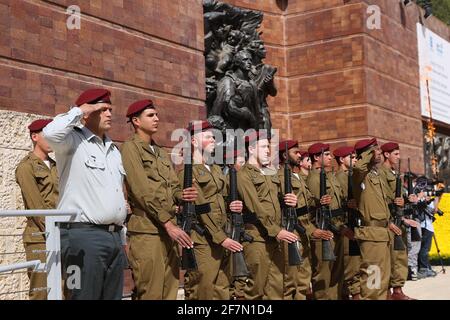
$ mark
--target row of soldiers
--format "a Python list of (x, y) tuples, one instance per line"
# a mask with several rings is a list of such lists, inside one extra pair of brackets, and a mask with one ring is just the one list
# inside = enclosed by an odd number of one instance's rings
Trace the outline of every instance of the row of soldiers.
[[(153, 100), (141, 100), (130, 105), (126, 115), (135, 132), (134, 136), (120, 146), (121, 162), (126, 177), (124, 191), (129, 211), (125, 222), (129, 239), (127, 256), (135, 284), (134, 299), (176, 299), (179, 282), (179, 248), (194, 250), (198, 268), (186, 271), (184, 287), (186, 299), (290, 299), (301, 300), (311, 295), (314, 299), (409, 299), (402, 291), (407, 275), (407, 250), (393, 250), (393, 236), (406, 235), (405, 230), (394, 223), (389, 206), (393, 204), (399, 207), (406, 205), (403, 197), (395, 197), (395, 166), (400, 157), (398, 143), (387, 143), (380, 147), (375, 139), (365, 139), (357, 142), (355, 146), (338, 148), (332, 154), (328, 144), (316, 143), (310, 146), (307, 152), (300, 151), (297, 141), (291, 140), (280, 142), (280, 159), (283, 164), (280, 168), (274, 168), (271, 162), (270, 137), (259, 131), (247, 138), (245, 154), (234, 153), (239, 200), (227, 202), (230, 184), (222, 168), (210, 160), (216, 146), (211, 124), (202, 120), (198, 130), (190, 132), (193, 158), (193, 187), (182, 189), (183, 171), (175, 172), (168, 153), (154, 142), (153, 137), (158, 132), (159, 119)], [(51, 136), (51, 129), (43, 136), (42, 131), (52, 120), (37, 120), (28, 127), (34, 148), (17, 166), (16, 176), (27, 209), (50, 209), (58, 206), (58, 176), (55, 163), (49, 156), (51, 149), (45, 138)], [(29, 218), (23, 238), (28, 259), (45, 259), (44, 222), (38, 218)], [(111, 112), (110, 108), (96, 108), (97, 104), (110, 104), (110, 93), (103, 89), (95, 89), (81, 94), (75, 109), (56, 118), (62, 124), (70, 114), (83, 114), (87, 108), (95, 108), (95, 112)], [(197, 218), (205, 232), (186, 232), (177, 225), (177, 216), (186, 202), (192, 202), (202, 209)], [(230, 213), (243, 215), (245, 231), (253, 239), (242, 243), (232, 239), (227, 230)], [(250, 273), (248, 277), (233, 278), (230, 271), (230, 255), (242, 251)], [(45, 274), (30, 273), (30, 299), (45, 299)], [(288, 231), (283, 221), (283, 208), (294, 208), (300, 225), (306, 232)], [(288, 244), (301, 244), (302, 264), (288, 265)], [(328, 206), (332, 228), (326, 228), (319, 223), (318, 211), (321, 206)], [(284, 189), (284, 165), (289, 166), (293, 191), (287, 194)], [(326, 261), (322, 255), (323, 241), (331, 243), (335, 259)], [(357, 212), (359, 225), (349, 225), (348, 216), (349, 208)], [(320, 170), (326, 170), (326, 195), (321, 195)], [(104, 169), (94, 157), (85, 161), (88, 168)], [(357, 243), (360, 255), (349, 255), (349, 246)], [(353, 198), (347, 194), (349, 180), (353, 185)], [(83, 124), (68, 128), (82, 133)], [(414, 221), (403, 218), (404, 225), (414, 226)], [(333, 169), (333, 154), (339, 168), (336, 173)], [(351, 167), (352, 179), (347, 178)], [(409, 201), (418, 201), (411, 195)]]

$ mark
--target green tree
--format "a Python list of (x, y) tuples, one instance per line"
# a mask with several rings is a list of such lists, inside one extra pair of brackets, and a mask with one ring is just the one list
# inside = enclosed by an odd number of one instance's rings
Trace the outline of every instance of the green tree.
[(420, 0), (415, 1), (422, 6), (427, 2), (431, 2), (433, 10), (433, 15), (435, 16), (447, 24), (450, 25), (450, 0)]

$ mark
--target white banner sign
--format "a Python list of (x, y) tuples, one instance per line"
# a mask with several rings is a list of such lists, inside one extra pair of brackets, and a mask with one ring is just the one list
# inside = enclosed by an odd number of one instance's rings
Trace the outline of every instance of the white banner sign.
[[(418, 53), (419, 55), (420, 79), (420, 84), (421, 104), (422, 116), (430, 117), (430, 103), (431, 103), (431, 110), (433, 119), (441, 121), (450, 125), (450, 43), (417, 22)], [(428, 80), (429, 94), (427, 88), (427, 82)], [(431, 102), (429, 103), (429, 96)]]

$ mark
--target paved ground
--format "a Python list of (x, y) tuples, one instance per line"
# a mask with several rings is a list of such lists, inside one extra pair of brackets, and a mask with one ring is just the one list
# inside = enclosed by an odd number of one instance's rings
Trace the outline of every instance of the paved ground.
[(450, 266), (445, 266), (446, 272), (444, 275), (441, 271), (443, 269), (440, 267), (432, 267), (438, 274), (436, 277), (423, 279), (416, 281), (407, 281), (404, 288), (404, 292), (409, 296), (421, 300), (450, 300)]
[[(450, 300), (450, 266), (445, 266), (446, 272), (444, 275), (441, 271), (443, 269), (440, 267), (432, 267), (438, 273), (436, 277), (423, 279), (416, 281), (407, 281), (404, 288), (404, 292), (409, 296), (421, 300)], [(177, 300), (184, 300), (184, 292), (181, 288), (178, 292), (178, 296)]]

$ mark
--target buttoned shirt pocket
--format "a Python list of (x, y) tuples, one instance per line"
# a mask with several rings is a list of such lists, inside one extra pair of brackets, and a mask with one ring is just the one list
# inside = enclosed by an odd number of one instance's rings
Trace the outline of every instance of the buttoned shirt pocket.
[(161, 177), (163, 177), (167, 179), (169, 178), (171, 164), (169, 160), (165, 158), (161, 158), (160, 163), (161, 161), (161, 165), (158, 166), (158, 170)]
[(259, 200), (260, 199), (264, 199), (268, 196), (269, 192), (269, 189), (267, 185), (265, 185), (265, 180), (263, 176), (255, 174), (254, 173), (251, 177), (251, 180), (257, 191)]
[(105, 162), (92, 155), (85, 160), (85, 165), (89, 170), (88, 178), (91, 183), (95, 185), (100, 185), (101, 187), (104, 183), (104, 179), (102, 179), (103, 173), (105, 169)]
[[(384, 201), (382, 195), (380, 194), (382, 191), (381, 186), (381, 182), (379, 176), (369, 175), (368, 174), (368, 179), (372, 188), (369, 188), (369, 186), (366, 186), (366, 189), (363, 191), (372, 193), (373, 200), (371, 201), (378, 201), (381, 199), (377, 199), (378, 195), (380, 196), (382, 201)], [(370, 217), (373, 219), (378, 220), (382, 220), (387, 218), (385, 212), (384, 214), (383, 208), (380, 204), (379, 206), (373, 206), (371, 210), (369, 212)]]
[(161, 179), (158, 169), (157, 170), (156, 158), (153, 158), (149, 155), (144, 154), (142, 157), (143, 164), (145, 172), (148, 178), (154, 181), (160, 181)]

